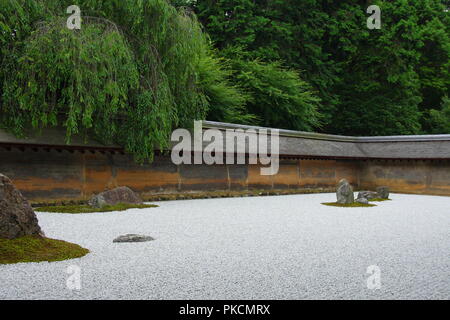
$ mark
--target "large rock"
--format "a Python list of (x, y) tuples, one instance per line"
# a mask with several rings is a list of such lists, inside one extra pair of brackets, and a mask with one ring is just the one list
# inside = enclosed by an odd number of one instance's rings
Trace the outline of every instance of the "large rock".
[(338, 184), (336, 193), (337, 199), (337, 203), (344, 204), (349, 204), (354, 203), (354, 195), (352, 186), (349, 183), (346, 179), (342, 179)]
[(35, 236), (44, 236), (39, 226), (35, 213), (29, 203), (15, 187), (9, 178), (1, 174), (0, 175), (0, 238), (13, 239), (20, 237), (32, 235)]
[(102, 193), (95, 195), (89, 200), (88, 204), (93, 207), (100, 208), (106, 205), (115, 205), (120, 203), (133, 204), (143, 204), (142, 199), (128, 187), (119, 187), (114, 189), (102, 192)]
[(360, 191), (357, 198), (365, 198), (369, 200), (375, 199), (379, 197), (378, 193), (373, 191)]
[(113, 242), (117, 243), (124, 242), (143, 242), (155, 240), (155, 239), (149, 236), (134, 234), (125, 234), (127, 235), (122, 235), (114, 239)]
[(378, 186), (376, 190), (379, 197), (380, 198), (384, 199), (388, 199), (389, 197), (390, 192), (389, 187), (385, 186), (380, 186), (379, 188)]

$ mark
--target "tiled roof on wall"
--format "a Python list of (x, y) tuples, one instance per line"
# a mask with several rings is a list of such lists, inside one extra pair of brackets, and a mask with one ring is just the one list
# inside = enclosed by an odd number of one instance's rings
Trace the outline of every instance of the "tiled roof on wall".
[[(395, 136), (361, 137), (344, 136), (287, 130), (280, 129), (280, 147), (279, 152), (281, 156), (290, 157), (320, 158), (379, 159), (450, 159), (450, 135), (417, 135)], [(24, 147), (28, 146), (37, 147), (72, 149), (109, 150), (122, 151), (119, 145), (104, 145), (93, 140), (88, 140), (81, 136), (72, 136), (70, 144), (66, 144), (66, 136), (64, 128), (47, 128), (38, 133), (29, 133), (26, 138), (18, 138), (0, 128), (0, 146), (8, 147), (13, 146)], [(245, 130), (250, 129), (271, 129), (266, 128), (208, 121), (203, 121), (203, 129), (218, 129), (224, 131), (228, 129), (234, 130), (239, 129)]]

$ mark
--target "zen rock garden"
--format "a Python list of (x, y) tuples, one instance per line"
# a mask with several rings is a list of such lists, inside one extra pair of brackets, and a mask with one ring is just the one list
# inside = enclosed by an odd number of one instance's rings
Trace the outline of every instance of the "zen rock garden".
[(350, 184), (346, 179), (339, 180), (336, 190), (336, 196), (337, 200), (336, 204), (339, 204), (344, 206), (348, 205), (349, 206), (356, 203), (363, 205), (369, 205), (369, 201), (381, 201), (389, 199), (389, 188), (385, 186), (376, 187), (376, 191), (360, 191), (355, 201), (354, 192), (353, 188)]
[[(6, 264), (22, 262), (57, 261), (82, 257), (87, 254), (89, 250), (68, 242), (47, 238), (42, 231), (35, 213), (29, 202), (5, 175), (0, 174), (0, 264)], [(140, 197), (128, 187), (120, 187), (94, 195), (89, 201), (87, 206), (77, 206), (85, 211), (73, 212), (69, 211), (66, 213), (81, 213), (98, 212), (102, 209), (106, 211), (122, 211), (132, 208), (139, 208), (137, 209), (156, 207), (155, 205), (145, 205)], [(114, 243), (127, 242), (145, 242), (155, 239), (146, 235), (126, 234), (113, 239)], [(64, 211), (60, 208), (66, 207), (71, 208), (71, 206), (47, 207), (40, 211), (49, 211), (53, 208), (55, 212)]]
[[(285, 299), (312, 298), (355, 298), (360, 299), (392, 297), (400, 299), (431, 297), (448, 298), (448, 274), (442, 272), (448, 264), (448, 227), (446, 211), (448, 198), (427, 196), (426, 202), (422, 196), (398, 194), (390, 195), (396, 201), (369, 210), (357, 201), (362, 198), (370, 202), (389, 195), (389, 189), (381, 187), (356, 193), (348, 181), (339, 181), (336, 193), (304, 194), (254, 198), (246, 197), (161, 202), (158, 209), (137, 209), (143, 202), (131, 188), (121, 187), (99, 193), (89, 202), (102, 203), (103, 208), (94, 208), (86, 203), (85, 207), (91, 211), (78, 214), (44, 211), (34, 210), (8, 178), (0, 175), (0, 231), (0, 299), (143, 299), (178, 299), (186, 297), (194, 299), (238, 299), (248, 297)], [(382, 288), (376, 291), (365, 289), (366, 266), (378, 264), (386, 278)], [(65, 272), (69, 266), (79, 266), (82, 276), (81, 291), (68, 290), (66, 280), (72, 275)], [(317, 204), (336, 196), (342, 201), (354, 202), (343, 205), (362, 207), (350, 209), (331, 208)], [(401, 270), (406, 276), (397, 282), (389, 281), (388, 273), (392, 272), (394, 279), (398, 278), (394, 270)], [(132, 209), (123, 212), (116, 209), (125, 200)], [(418, 273), (428, 281), (414, 281)], [(276, 270), (284, 273), (272, 282)], [(411, 264), (411, 256), (421, 262)], [(430, 254), (429, 248), (438, 248)], [(105, 208), (112, 211), (95, 211)]]

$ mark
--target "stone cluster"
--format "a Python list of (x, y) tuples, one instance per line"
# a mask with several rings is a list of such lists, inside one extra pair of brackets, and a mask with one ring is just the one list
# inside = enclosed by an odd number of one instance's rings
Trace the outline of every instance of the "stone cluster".
[(337, 203), (342, 204), (350, 204), (356, 202), (364, 204), (368, 204), (370, 200), (379, 198), (384, 199), (389, 199), (389, 188), (385, 186), (377, 187), (376, 191), (360, 191), (355, 201), (354, 197), (353, 188), (345, 178), (339, 181), (336, 189)]

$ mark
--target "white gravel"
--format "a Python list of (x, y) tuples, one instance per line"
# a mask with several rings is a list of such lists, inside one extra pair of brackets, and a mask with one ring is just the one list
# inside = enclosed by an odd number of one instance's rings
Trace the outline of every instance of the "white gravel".
[[(314, 194), (269, 197), (195, 200), (160, 202), (158, 208), (120, 212), (73, 215), (68, 214), (38, 213), (39, 222), (47, 236), (76, 243), (91, 250), (90, 254), (82, 258), (60, 262), (0, 265), (0, 299), (450, 299), (450, 197), (442, 197), (392, 194), (393, 201), (383, 202), (372, 208), (340, 208), (324, 206), (319, 203), (335, 200), (335, 194)], [(75, 264), (81, 268), (81, 289), (71, 291), (66, 287), (67, 267)], [(154, 236), (155, 241), (140, 243), (112, 243), (113, 238), (129, 232)], [(381, 289), (367, 289), (367, 268), (372, 264), (381, 269)]]

